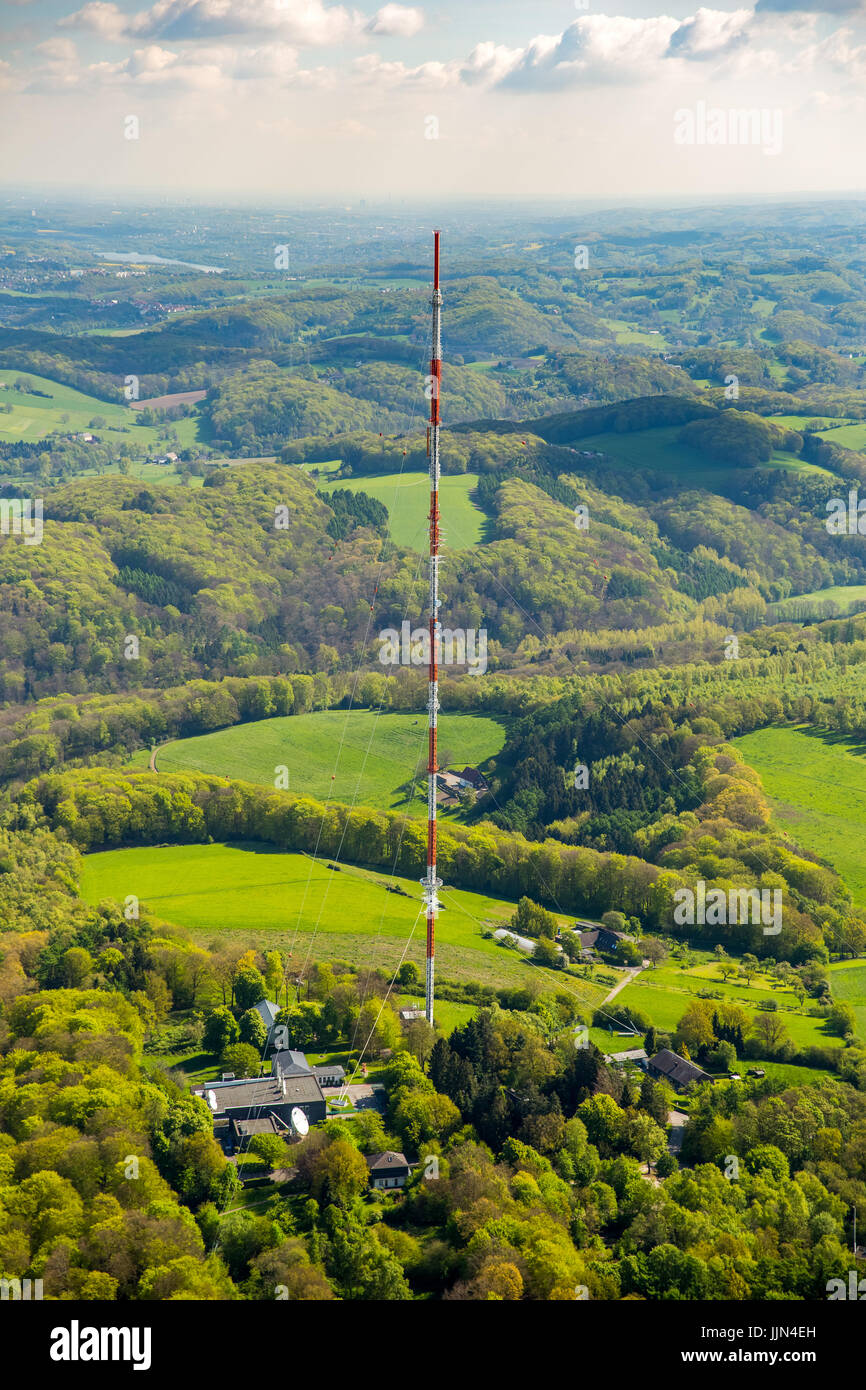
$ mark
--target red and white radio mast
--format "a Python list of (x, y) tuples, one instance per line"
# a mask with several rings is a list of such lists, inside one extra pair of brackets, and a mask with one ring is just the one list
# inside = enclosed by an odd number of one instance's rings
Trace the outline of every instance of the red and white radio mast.
[(427, 916), (425, 1002), (425, 1017), (432, 1027), (434, 1019), (434, 954), (435, 920), (440, 906), (437, 893), (443, 882), (437, 876), (437, 829), (436, 822), (437, 766), (438, 668), (440, 637), (438, 575), (440, 537), (439, 528), (441, 337), (440, 318), (442, 298), (439, 286), (440, 230), (434, 230), (434, 282), (432, 300), (432, 347), (428, 385), (431, 405), (428, 435), (429, 474), (431, 487), (429, 519), (429, 656), (428, 679), (428, 803), (427, 872), (421, 881)]

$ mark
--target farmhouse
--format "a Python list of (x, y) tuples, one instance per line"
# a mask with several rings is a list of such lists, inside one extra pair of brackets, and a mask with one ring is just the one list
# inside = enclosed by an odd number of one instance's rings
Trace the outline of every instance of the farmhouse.
[(692, 1062), (682, 1058), (669, 1049), (663, 1049), (648, 1061), (647, 1068), (650, 1074), (661, 1079), (667, 1080), (678, 1090), (686, 1090), (690, 1085), (713, 1080), (711, 1075)]
[(438, 784), (454, 792), (463, 789), (469, 788), (470, 784), (464, 777), (452, 772), (445, 771), (441, 771), (437, 774), (438, 780)]
[(615, 951), (620, 942), (632, 940), (628, 934), (603, 927), (597, 927), (579, 933), (581, 948), (587, 950)]
[(483, 775), (475, 768), (469, 767), (465, 767), (460, 775), (469, 784), (477, 791), (487, 791), (487, 785)]
[(387, 1151), (382, 1153), (375, 1153), (367, 1156), (366, 1160), (370, 1173), (370, 1184), (375, 1189), (403, 1187), (411, 1172), (410, 1165), (402, 1153)]
[(484, 779), (477, 769), (466, 767), (462, 772), (440, 771), (437, 775), (437, 800), (444, 805), (459, 805), (459, 795), (464, 792), (474, 792), (476, 800), (487, 793), (488, 788)]

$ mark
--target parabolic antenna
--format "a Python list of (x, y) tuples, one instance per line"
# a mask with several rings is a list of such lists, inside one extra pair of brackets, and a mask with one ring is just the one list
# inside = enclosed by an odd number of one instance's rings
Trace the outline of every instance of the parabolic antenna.
[(298, 1107), (293, 1107), (290, 1114), (290, 1118), (292, 1126), (296, 1133), (303, 1137), (309, 1133), (309, 1121), (304, 1111)]

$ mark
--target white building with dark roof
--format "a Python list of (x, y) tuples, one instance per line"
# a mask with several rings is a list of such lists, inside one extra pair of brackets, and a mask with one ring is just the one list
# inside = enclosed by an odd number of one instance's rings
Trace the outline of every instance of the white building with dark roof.
[(403, 1154), (393, 1151), (367, 1155), (366, 1160), (370, 1175), (370, 1186), (375, 1189), (390, 1189), (403, 1187), (411, 1174), (411, 1167)]

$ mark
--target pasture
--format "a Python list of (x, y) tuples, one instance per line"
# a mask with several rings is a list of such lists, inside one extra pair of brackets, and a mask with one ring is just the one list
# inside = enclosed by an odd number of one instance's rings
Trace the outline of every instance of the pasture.
[[(377, 499), (387, 507), (390, 520), (390, 537), (396, 544), (425, 554), (428, 547), (429, 480), (426, 473), (413, 472), (359, 478), (322, 485), (322, 491), (329, 491), (332, 486), (363, 492)], [(483, 540), (486, 515), (471, 499), (470, 494), (479, 482), (476, 473), (442, 476), (440, 486), (440, 503), (443, 515), (442, 530), (443, 546), (446, 551), (456, 551), (477, 545)]]
[[(647, 1016), (659, 1030), (673, 1032), (692, 1001), (694, 991), (660, 986), (643, 982), (654, 972), (647, 972), (623, 990), (613, 1002), (615, 1006), (630, 1006)], [(842, 1039), (826, 1031), (823, 1019), (809, 1016), (782, 1005), (777, 1013), (791, 1039), (798, 1047), (819, 1046), (826, 1048), (842, 1047)], [(750, 1005), (745, 998), (746, 990), (741, 990), (735, 1002), (746, 1010), (753, 1019), (758, 1015), (758, 996)], [(623, 1048), (632, 1045), (624, 1041)]]
[[(288, 791), (341, 802), (390, 809), (406, 807), (405, 789), (423, 756), (426, 760), (426, 722), (422, 714), (382, 713), (366, 710), (345, 711), (333, 710), (257, 721), (170, 743), (160, 748), (155, 758), (159, 772), (200, 771), (274, 787), (276, 766), (287, 767)], [(444, 713), (439, 718), (439, 759), (441, 766), (477, 766), (501, 751), (507, 731), (500, 721), (483, 716)], [(426, 815), (426, 801), (417, 795), (409, 806), (413, 814)], [(150, 754), (143, 750), (133, 758), (134, 765), (147, 766)], [(417, 784), (423, 791), (425, 775), (420, 775)]]
[(820, 733), (809, 726), (765, 728), (733, 740), (749, 764), (760, 774), (767, 795), (771, 798), (777, 823), (805, 848), (831, 861), (846, 882), (858, 907), (866, 909), (866, 865), (863, 858), (863, 845), (866, 832), (866, 761), (860, 744), (842, 736)]
[[(393, 969), (405, 958), (424, 971), (425, 925), (419, 883), (343, 864), (338, 872), (327, 869), (328, 861), (279, 851), (266, 844), (244, 843), (130, 848), (90, 854), (84, 860), (79, 893), (91, 905), (106, 899), (122, 902), (130, 893), (138, 897), (142, 908), (162, 920), (188, 929), (194, 938), (206, 945), (224, 937), (258, 949), (282, 949), (299, 966), (310, 960), (344, 959), (354, 963)], [(482, 935), (483, 929), (506, 924), (515, 908), (512, 902), (447, 887), (441, 891), (444, 908), (436, 923), (437, 968), (442, 978), (474, 981), (499, 987), (526, 985), (534, 980), (544, 989), (564, 989), (592, 1008), (608, 990), (562, 972), (538, 967)], [(390, 882), (403, 890), (402, 894), (387, 889)]]
[(805, 594), (793, 596), (768, 606), (772, 619), (779, 620), (791, 619), (798, 621), (805, 621), (836, 616), (843, 616), (866, 608), (866, 585), (851, 585), (833, 586)]
[[(0, 440), (34, 442), (55, 431), (65, 434), (88, 431), (98, 434), (101, 439), (120, 444), (126, 438), (137, 443), (155, 447), (164, 436), (164, 429), (139, 424), (135, 412), (129, 405), (104, 401), (66, 385), (40, 376), (28, 370), (0, 366), (0, 405), (12, 407), (10, 413), (0, 413)], [(194, 415), (171, 423), (181, 445), (191, 444), (198, 439), (199, 418)], [(14, 389), (14, 381), (23, 376), (41, 395)], [(91, 422), (100, 418), (105, 424), (93, 426)]]
[(829, 968), (832, 993), (835, 999), (850, 1004), (856, 1017), (858, 1035), (866, 1038), (866, 963), (859, 961), (844, 961), (831, 964)]
[[(732, 476), (742, 471), (710, 461), (701, 450), (677, 442), (681, 426), (666, 426), (624, 433), (609, 431), (575, 441), (576, 448), (601, 452), (615, 464), (622, 467), (663, 473), (682, 480), (690, 486), (716, 491)], [(820, 474), (832, 479), (834, 475), (787, 452), (777, 450), (764, 468), (783, 468), (790, 471)]]
[(857, 450), (866, 450), (866, 421), (856, 421), (833, 428), (820, 431), (820, 437), (841, 446)]

